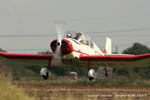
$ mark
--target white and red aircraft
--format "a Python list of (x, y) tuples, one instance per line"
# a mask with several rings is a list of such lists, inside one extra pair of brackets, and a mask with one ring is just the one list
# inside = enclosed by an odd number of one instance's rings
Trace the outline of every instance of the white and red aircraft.
[[(89, 71), (88, 74), (89, 80), (93, 80), (95, 77), (95, 71), (92, 69), (91, 68), (92, 64), (97, 65), (97, 67), (111, 67), (126, 66), (128, 67), (133, 66), (137, 66), (141, 64), (144, 65), (142, 64), (150, 65), (150, 54), (135, 55), (121, 54), (112, 54), (111, 51), (111, 39), (107, 37), (106, 39), (106, 43), (104, 52), (100, 50), (96, 44), (83, 34), (84, 33), (79, 32), (71, 31), (73, 32), (68, 32), (64, 34), (63, 38), (58, 34), (59, 39), (54, 40), (50, 43), (50, 47), (54, 53), (55, 54), (18, 54), (10, 53), (0, 52), (0, 56), (3, 57), (10, 59), (16, 59), (20, 61), (27, 61), (27, 59), (29, 63), (36, 63), (36, 64), (40, 62), (41, 64), (45, 65), (45, 62), (48, 66), (47, 67), (43, 67), (40, 72), (44, 79), (48, 79), (50, 73), (49, 71), (51, 66), (52, 66), (57, 63), (53, 63), (53, 65), (52, 62), (55, 62), (54, 58), (58, 58), (55, 56), (58, 56), (63, 60), (60, 64), (67, 65), (67, 62), (64, 61), (69, 59), (71, 62), (72, 60), (71, 59), (78, 59), (79, 61), (80, 62), (76, 64), (82, 63), (81, 64), (87, 67)], [(73, 64), (71, 63), (73, 62), (69, 63), (68, 64)]]

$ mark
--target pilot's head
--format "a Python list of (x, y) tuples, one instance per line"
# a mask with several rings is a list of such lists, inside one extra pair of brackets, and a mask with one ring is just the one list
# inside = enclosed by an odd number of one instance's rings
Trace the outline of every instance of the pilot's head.
[(66, 36), (66, 38), (72, 38), (71, 32), (70, 34), (69, 32)]

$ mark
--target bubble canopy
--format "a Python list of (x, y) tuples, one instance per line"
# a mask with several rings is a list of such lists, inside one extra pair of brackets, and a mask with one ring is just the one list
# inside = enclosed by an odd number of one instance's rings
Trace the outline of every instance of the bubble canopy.
[(73, 31), (69, 31), (64, 34), (64, 38), (69, 38), (78, 42), (82, 44), (89, 45), (87, 46), (93, 47), (93, 43), (90, 38), (86, 35), (80, 32)]

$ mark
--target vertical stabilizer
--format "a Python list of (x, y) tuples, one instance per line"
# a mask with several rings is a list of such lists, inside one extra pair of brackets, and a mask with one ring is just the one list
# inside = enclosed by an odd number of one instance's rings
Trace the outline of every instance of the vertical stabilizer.
[(111, 40), (108, 36), (106, 39), (105, 49), (104, 50), (104, 54), (111, 54), (112, 53), (111, 48)]

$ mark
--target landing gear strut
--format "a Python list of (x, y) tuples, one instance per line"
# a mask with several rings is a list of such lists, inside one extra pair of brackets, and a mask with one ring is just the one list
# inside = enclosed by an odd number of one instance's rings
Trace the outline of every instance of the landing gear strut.
[(40, 73), (45, 81), (46, 80), (49, 78), (50, 74), (49, 70), (50, 68), (51, 62), (49, 58), (48, 63), (48, 67), (45, 67), (41, 69)]

